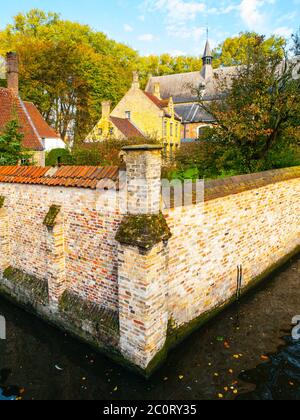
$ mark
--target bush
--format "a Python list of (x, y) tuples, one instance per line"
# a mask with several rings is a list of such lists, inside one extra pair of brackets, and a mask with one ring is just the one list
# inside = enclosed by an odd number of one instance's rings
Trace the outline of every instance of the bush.
[(151, 139), (136, 139), (132, 140), (110, 140), (102, 142), (96, 143), (83, 143), (75, 147), (72, 152), (72, 161), (74, 165), (85, 166), (119, 166), (121, 163), (120, 157), (120, 153), (123, 147), (131, 145), (140, 144), (156, 144), (158, 141)]
[(54, 149), (49, 152), (46, 153), (46, 166), (55, 166), (59, 164), (68, 165), (69, 165), (73, 164), (73, 158), (69, 150), (68, 149), (64, 149), (58, 148), (59, 149)]

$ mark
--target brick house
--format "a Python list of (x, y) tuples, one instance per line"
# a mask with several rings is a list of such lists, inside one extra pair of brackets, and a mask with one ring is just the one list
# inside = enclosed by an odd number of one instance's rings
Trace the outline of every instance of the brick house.
[(17, 119), (20, 125), (21, 131), (23, 135), (23, 148), (32, 153), (32, 159), (33, 163), (39, 166), (45, 166), (45, 152), (57, 148), (66, 148), (65, 144), (58, 134), (49, 126), (33, 103), (24, 101), (19, 97), (18, 66), (18, 61), (16, 53), (7, 53), (7, 88), (0, 87), (0, 132), (1, 134), (10, 120)]
[(111, 138), (115, 139), (150, 138), (159, 139), (166, 149), (175, 150), (180, 144), (181, 119), (174, 109), (174, 105), (172, 97), (161, 99), (159, 84), (155, 84), (152, 91), (144, 92), (140, 87), (138, 73), (134, 72), (132, 85), (130, 89), (115, 108), (111, 111), (110, 102), (103, 102), (102, 107), (102, 117), (95, 127), (87, 137), (85, 141), (88, 143), (103, 141)]

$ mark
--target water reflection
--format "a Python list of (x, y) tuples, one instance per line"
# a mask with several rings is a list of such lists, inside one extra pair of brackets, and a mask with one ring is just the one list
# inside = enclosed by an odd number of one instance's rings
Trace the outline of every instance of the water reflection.
[[(299, 399), (300, 345), (288, 339), (284, 342), (281, 337), (290, 334), (292, 317), (300, 313), (300, 290), (299, 286), (300, 258), (296, 258), (272, 279), (266, 281), (262, 287), (241, 300), (239, 304), (232, 306), (215, 319), (193, 335), (174, 351), (170, 355), (165, 365), (148, 381), (123, 369), (101, 355), (93, 353), (91, 349), (5, 301), (0, 299), (0, 313), (6, 317), (7, 329), (7, 341), (0, 341), (0, 398), (12, 399), (16, 398), (49, 400), (130, 400), (135, 399), (182, 400), (231, 399)], [(267, 354), (272, 354), (268, 362)]]

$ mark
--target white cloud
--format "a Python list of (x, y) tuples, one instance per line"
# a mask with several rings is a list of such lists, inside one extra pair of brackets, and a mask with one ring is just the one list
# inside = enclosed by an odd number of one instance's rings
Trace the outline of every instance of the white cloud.
[(205, 36), (206, 29), (203, 21), (203, 26), (199, 25), (198, 21), (210, 15), (219, 15), (231, 13), (239, 9), (239, 4), (234, 3), (230, 0), (226, 2), (222, 2), (216, 7), (210, 7), (207, 0), (144, 0), (143, 6), (144, 10), (156, 13), (158, 12), (164, 14), (164, 23), (169, 36), (187, 39), (193, 39), (197, 41)]
[(142, 22), (146, 21), (145, 20), (145, 16), (144, 15), (140, 15), (139, 17), (138, 15), (138, 20), (140, 20)]
[(293, 33), (294, 32), (292, 28), (284, 27), (281, 27), (277, 28), (272, 32), (276, 35), (286, 38), (290, 38)]
[(262, 11), (262, 7), (268, 4), (270, 5), (275, 3), (276, 0), (242, 0), (240, 4), (240, 15), (243, 21), (246, 25), (249, 30), (264, 31), (267, 25), (267, 18), (266, 14)]
[(124, 28), (124, 31), (129, 33), (132, 32), (134, 31), (132, 30), (134, 30), (132, 26), (128, 24), (125, 24), (123, 28)]
[(150, 34), (144, 34), (139, 36), (138, 39), (140, 41), (146, 42), (150, 42), (154, 41), (158, 39), (155, 35), (148, 33)]

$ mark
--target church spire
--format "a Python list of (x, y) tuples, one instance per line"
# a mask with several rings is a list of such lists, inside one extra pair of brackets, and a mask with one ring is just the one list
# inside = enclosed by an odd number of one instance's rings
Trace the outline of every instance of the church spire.
[(206, 79), (207, 79), (213, 76), (213, 69), (212, 65), (213, 57), (209, 41), (208, 36), (208, 28), (207, 31), (207, 39), (203, 56), (202, 58), (203, 64), (202, 72), (201, 73), (203, 78)]
[(203, 65), (212, 65), (213, 56), (211, 50), (209, 40), (207, 39), (204, 52), (202, 59), (203, 61)]

